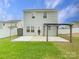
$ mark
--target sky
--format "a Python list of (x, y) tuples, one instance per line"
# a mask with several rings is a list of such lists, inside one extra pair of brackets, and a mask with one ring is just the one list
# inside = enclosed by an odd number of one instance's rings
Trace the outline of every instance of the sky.
[(79, 21), (79, 0), (0, 0), (0, 21), (13, 20), (22, 20), (23, 18), (23, 10), (26, 9), (54, 9), (58, 10), (58, 20), (60, 23), (64, 23), (62, 22), (67, 23), (77, 21)]

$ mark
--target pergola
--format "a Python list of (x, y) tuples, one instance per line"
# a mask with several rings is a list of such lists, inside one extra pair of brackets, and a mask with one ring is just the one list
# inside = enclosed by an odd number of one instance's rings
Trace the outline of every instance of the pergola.
[(69, 40), (71, 44), (72, 42), (72, 25), (74, 24), (64, 24), (52, 23), (44, 23), (43, 26), (43, 37), (45, 34), (45, 27), (47, 28), (46, 32), (47, 30), (46, 36), (46, 40), (48, 43), (48, 27), (52, 25), (55, 26), (56, 26), (57, 29), (56, 36), (58, 36), (58, 32), (59, 26), (64, 25), (69, 26), (70, 30), (70, 40)]

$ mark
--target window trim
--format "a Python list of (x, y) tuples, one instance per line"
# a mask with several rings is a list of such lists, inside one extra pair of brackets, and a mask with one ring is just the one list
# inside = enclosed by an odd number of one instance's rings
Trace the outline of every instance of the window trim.
[(34, 26), (31, 26), (31, 32), (34, 32)]
[(46, 19), (47, 17), (47, 12), (44, 12), (43, 14), (43, 18)]

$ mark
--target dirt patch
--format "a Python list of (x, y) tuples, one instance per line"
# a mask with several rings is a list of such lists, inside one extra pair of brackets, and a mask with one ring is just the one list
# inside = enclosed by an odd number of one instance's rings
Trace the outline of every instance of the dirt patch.
[[(72, 37), (79, 37), (79, 33), (72, 33)], [(66, 36), (70, 37), (70, 34), (66, 34), (65, 37), (68, 37)]]

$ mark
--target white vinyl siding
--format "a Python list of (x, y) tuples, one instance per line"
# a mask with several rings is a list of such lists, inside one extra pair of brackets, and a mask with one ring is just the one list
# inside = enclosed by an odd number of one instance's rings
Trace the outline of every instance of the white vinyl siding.
[[(26, 35), (38, 35), (38, 30), (39, 28), (37, 27), (40, 27), (40, 31), (41, 31), (40, 35), (43, 35), (43, 24), (46, 23), (58, 23), (57, 16), (57, 11), (38, 11), (40, 12), (36, 11), (28, 11), (24, 12), (24, 27), (23, 34)], [(49, 28), (50, 30), (49, 31), (49, 35), (56, 35), (56, 28), (54, 27)], [(26, 30), (26, 26), (30, 26), (30, 31), (30, 32), (26, 32), (25, 28)], [(31, 32), (32, 29), (33, 30), (34, 29), (34, 32)], [(44, 12), (46, 12), (46, 14), (44, 16)], [(35, 18), (32, 18), (33, 15)], [(33, 26), (35, 28), (31, 28)], [(45, 18), (42, 17), (45, 16)], [(46, 29), (46, 28), (45, 27), (45, 29)], [(45, 31), (45, 33), (46, 33), (46, 32)]]

